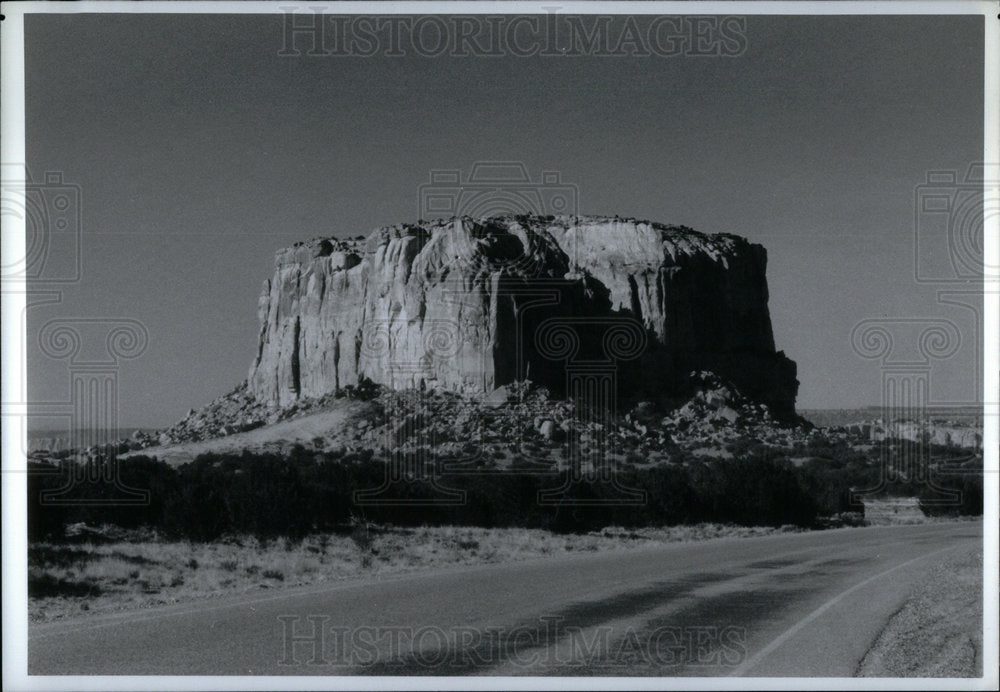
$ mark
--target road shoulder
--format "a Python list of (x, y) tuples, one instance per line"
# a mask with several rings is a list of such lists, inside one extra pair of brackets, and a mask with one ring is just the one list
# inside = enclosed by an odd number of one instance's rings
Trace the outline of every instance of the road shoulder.
[(983, 554), (981, 545), (954, 554), (948, 562), (931, 570), (911, 594), (904, 605), (893, 615), (858, 666), (857, 675), (877, 677), (978, 677), (983, 676), (982, 645)]

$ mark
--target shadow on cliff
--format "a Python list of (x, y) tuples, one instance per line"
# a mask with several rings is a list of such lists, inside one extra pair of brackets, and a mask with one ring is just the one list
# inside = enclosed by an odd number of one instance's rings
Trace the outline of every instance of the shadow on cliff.
[(590, 408), (624, 412), (643, 400), (654, 402), (665, 411), (684, 404), (703, 387), (702, 373), (708, 372), (735, 386), (745, 397), (768, 406), (776, 420), (797, 425), (805, 422), (794, 411), (798, 385), (795, 363), (779, 352), (723, 352), (675, 351), (663, 343), (654, 329), (644, 323), (637, 299), (631, 308), (614, 308), (609, 288), (589, 274), (577, 278), (548, 282), (544, 291), (539, 291), (536, 279), (530, 289), (525, 281), (507, 277), (497, 316), (499, 338), (493, 352), (498, 386), (526, 380), (544, 387), (558, 398), (570, 398)]

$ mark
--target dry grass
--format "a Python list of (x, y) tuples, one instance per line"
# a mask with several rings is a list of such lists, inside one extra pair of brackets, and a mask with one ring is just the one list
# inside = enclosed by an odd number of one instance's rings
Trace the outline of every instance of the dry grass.
[(297, 542), (281, 539), (265, 542), (245, 536), (211, 544), (160, 540), (146, 536), (144, 540), (73, 544), (37, 543), (29, 547), (29, 617), (35, 622), (76, 615), (138, 608), (233, 593), (440, 567), (494, 563), (578, 552), (623, 550), (666, 543), (755, 536), (798, 530), (793, 528), (738, 527), (713, 524), (655, 529), (628, 530), (611, 527), (591, 534), (557, 534), (542, 530), (459, 527), (390, 528), (359, 528), (352, 535), (320, 534)]

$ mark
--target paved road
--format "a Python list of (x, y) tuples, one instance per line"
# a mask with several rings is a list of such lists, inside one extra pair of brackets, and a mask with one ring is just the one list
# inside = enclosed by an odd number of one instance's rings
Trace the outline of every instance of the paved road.
[(747, 539), (727, 539), (609, 554), (590, 554), (479, 567), (444, 570), (365, 582), (348, 582), (228, 597), (129, 613), (32, 625), (28, 636), (30, 674), (377, 674), (750, 675), (850, 676), (886, 622), (929, 568), (983, 543), (981, 522), (828, 531)]

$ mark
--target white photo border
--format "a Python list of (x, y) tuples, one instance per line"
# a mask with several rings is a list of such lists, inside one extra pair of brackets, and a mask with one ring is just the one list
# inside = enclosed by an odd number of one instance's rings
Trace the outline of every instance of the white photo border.
[[(998, 475), (1000, 376), (1000, 280), (984, 272), (984, 463), (984, 473), (994, 482), (984, 483), (984, 677), (976, 679), (880, 678), (579, 678), (497, 677), (464, 678), (454, 677), (152, 676), (27, 676), (27, 544), (26, 431), (14, 420), (26, 412), (21, 395), (26, 389), (25, 333), (18, 318), (25, 308), (25, 286), (5, 286), (2, 295), (2, 401), (3, 683), (6, 690), (214, 690), (247, 689), (300, 690), (327, 689), (516, 689), (664, 689), (915, 689), (996, 689), (998, 652)], [(294, 10), (373, 15), (428, 13), (447, 14), (544, 14), (556, 11), (567, 14), (916, 15), (982, 15), (985, 19), (984, 147), (982, 160), (989, 163), (987, 180), (997, 183), (1000, 153), (1000, 18), (996, 2), (941, 1), (855, 2), (620, 2), (552, 0), (537, 2), (283, 2), (151, 2), (3, 3), (0, 30), (2, 102), (2, 160), (25, 161), (24, 58), (24, 15), (32, 14), (118, 13), (143, 14), (279, 14)], [(984, 265), (1000, 267), (1000, 218), (985, 216)], [(25, 227), (14, 222), (3, 229), (1, 255), (20, 257), (25, 253)]]

